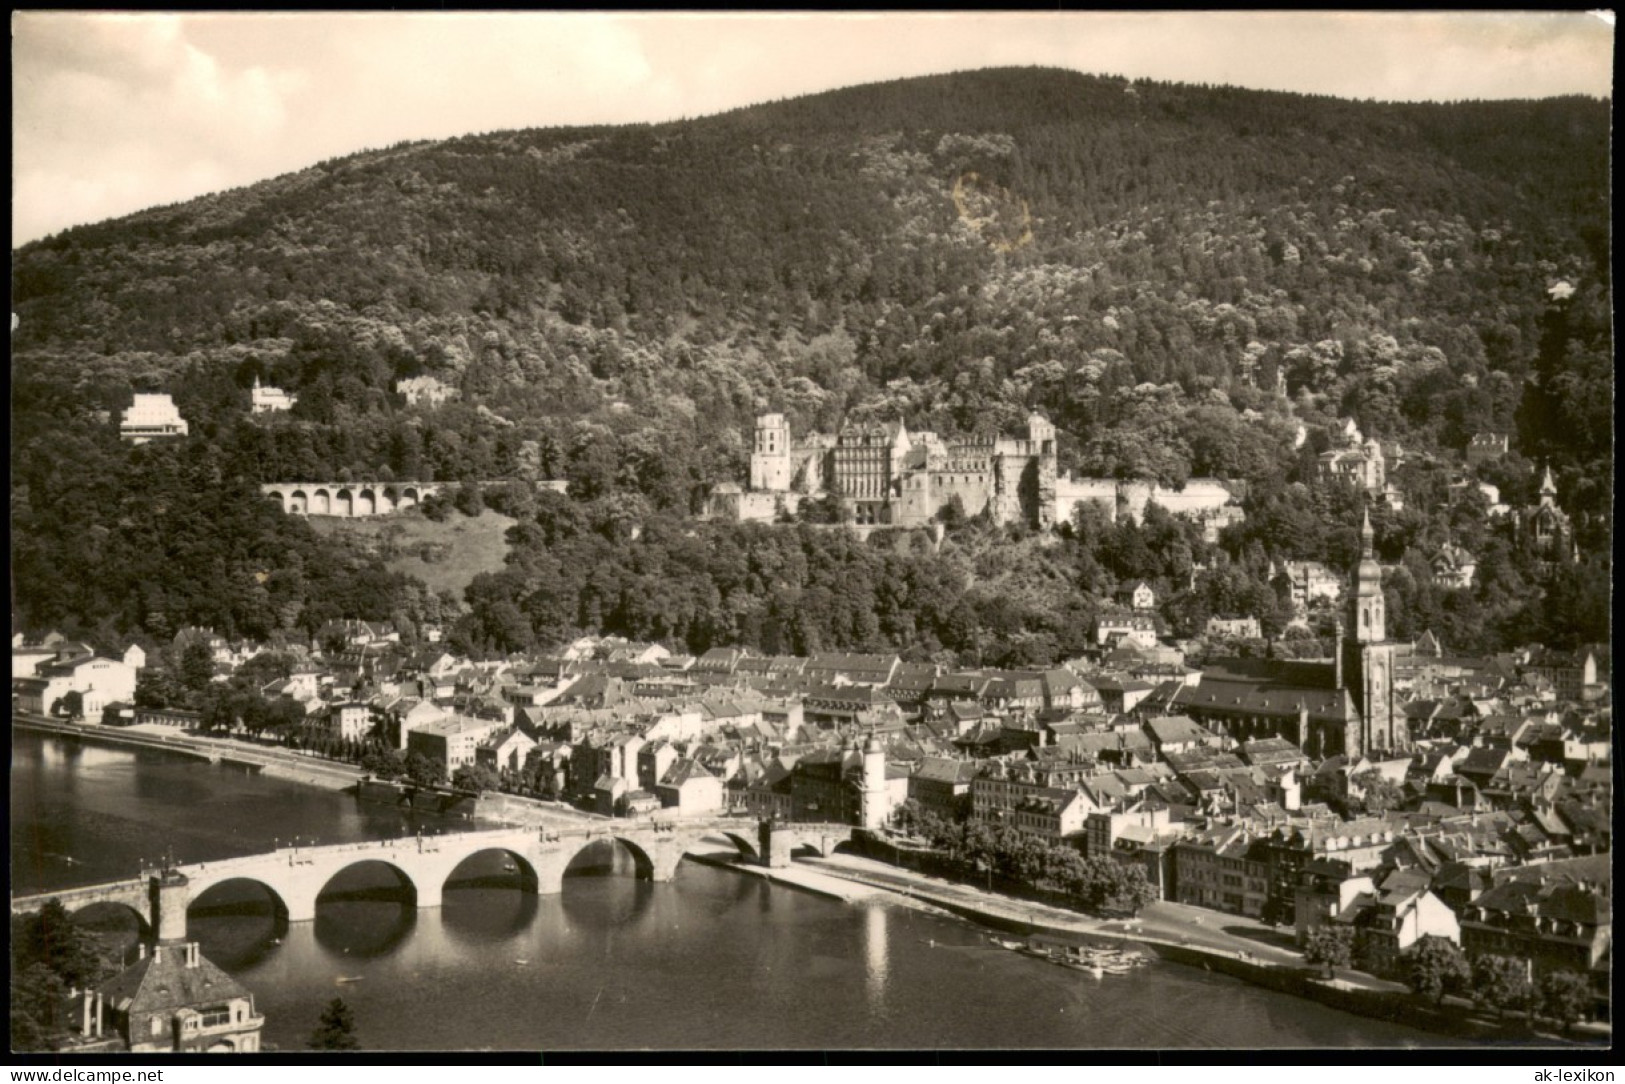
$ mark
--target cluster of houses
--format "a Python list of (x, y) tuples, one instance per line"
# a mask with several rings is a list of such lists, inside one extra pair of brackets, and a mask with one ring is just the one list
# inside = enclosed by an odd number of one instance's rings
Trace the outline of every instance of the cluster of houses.
[[(1606, 1013), (1611, 941), (1611, 717), (1607, 647), (1563, 653), (1534, 648), (1489, 658), (1452, 656), (1431, 635), (1392, 652), (1404, 742), (1319, 756), (1282, 730), (1185, 709), (1194, 690), (1238, 688), (1238, 662), (1198, 670), (1120, 639), (1093, 658), (1042, 671), (948, 670), (887, 655), (767, 656), (721, 647), (694, 657), (615, 638), (584, 638), (548, 656), (472, 662), (433, 644), (406, 648), (392, 627), (345, 621), (322, 631), (306, 665), (261, 691), (301, 702), (311, 731), (354, 742), (376, 741), (442, 761), (449, 770), (481, 764), (509, 791), (627, 817), (735, 811), (784, 820), (874, 822), (909, 800), (938, 816), (1015, 829), (1140, 867), (1163, 898), (1286, 925), (1302, 936), (1327, 923), (1355, 929), (1363, 967), (1397, 974), (1403, 953), (1423, 935), (1447, 937), (1470, 953), (1515, 952), (1537, 973), (1561, 967), (1589, 974)], [(90, 717), (94, 697), (127, 696), (142, 656), (102, 660), (80, 643), (14, 647), (15, 689), (26, 710), (50, 711), (50, 697), (77, 687)], [(203, 630), (185, 632), (207, 643), (223, 675), (252, 653)], [(865, 771), (869, 746), (884, 753), (880, 771)], [(172, 711), (139, 721), (186, 726)]]
[[(1453, 655), (1429, 633), (1413, 643), (1389, 640), (1369, 518), (1361, 527), (1361, 558), (1348, 580), (1314, 564), (1281, 567), (1299, 606), (1346, 598), (1330, 660), (1224, 659), (1194, 669), (1166, 642), (1150, 585), (1131, 585), (1120, 609), (1099, 615), (1091, 655), (1047, 670), (955, 669), (873, 653), (774, 657), (722, 646), (695, 657), (612, 637), (585, 637), (548, 655), (477, 661), (455, 656), (430, 629), (408, 645), (393, 626), (345, 620), (319, 630), (291, 673), (260, 690), (302, 705), (304, 736), (354, 748), (369, 743), (484, 773), (489, 786), (625, 817), (741, 811), (763, 818), (878, 825), (907, 800), (942, 817), (1016, 830), (1141, 868), (1162, 898), (1294, 927), (1300, 938), (1329, 923), (1354, 930), (1362, 967), (1390, 975), (1421, 936), (1447, 937), (1470, 954), (1515, 953), (1538, 975), (1559, 968), (1587, 974), (1607, 1015), (1611, 957), (1611, 682), (1607, 644), (1560, 652), (1536, 646), (1491, 657)], [(35, 646), (13, 640), (14, 704), (23, 711), (173, 727), (196, 725), (189, 713), (134, 708), (135, 674), (146, 662), (139, 646), (114, 659), (63, 639)], [(1556, 554), (1572, 543), (1548, 470), (1528, 525)], [(261, 649), (192, 628), (171, 649), (202, 642), (222, 681)], [(1216, 617), (1209, 636), (1255, 637), (1256, 618)], [(1471, 556), (1454, 548), (1441, 571), (1471, 580)], [(1370, 491), (1387, 483), (1369, 472), (1357, 480)], [(787, 434), (774, 434), (773, 455), (789, 447)]]

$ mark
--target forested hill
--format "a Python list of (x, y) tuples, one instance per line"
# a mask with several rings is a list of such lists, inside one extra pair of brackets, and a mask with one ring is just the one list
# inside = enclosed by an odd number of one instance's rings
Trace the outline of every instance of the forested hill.
[[(96, 411), (119, 411), (134, 390), (170, 390), (217, 469), (242, 482), (359, 473), (446, 479), (533, 473), (570, 479), (583, 498), (623, 491), (652, 511), (686, 512), (706, 483), (742, 475), (750, 416), (778, 408), (800, 429), (886, 416), (946, 432), (1012, 428), (1035, 407), (1060, 426), (1064, 469), (1169, 482), (1211, 473), (1271, 486), (1299, 476), (1291, 437), (1302, 424), (1314, 439), (1343, 416), (1410, 449), (1458, 453), (1477, 430), (1510, 431), (1521, 460), (1553, 463), (1566, 508), (1591, 516), (1587, 545), (1599, 548), (1612, 490), (1608, 152), (1610, 103), (1593, 99), (1403, 106), (1107, 78), (1046, 69), (1002, 69), (875, 84), (663, 125), (504, 132), (362, 153), (241, 189), (62, 233), (13, 253), (15, 453), (19, 477), (41, 480), (64, 432), (117, 449)], [(391, 390), (399, 377), (429, 373), (459, 387), (464, 402), (434, 411), (410, 408)], [(292, 418), (261, 425), (243, 418), (256, 376), (300, 395)], [(1506, 497), (1528, 500), (1533, 486), (1509, 470)]]

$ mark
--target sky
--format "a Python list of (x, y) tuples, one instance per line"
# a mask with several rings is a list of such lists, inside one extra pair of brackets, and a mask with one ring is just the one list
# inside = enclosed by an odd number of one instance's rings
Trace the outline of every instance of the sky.
[(1099, 74), (1388, 100), (1535, 98), (1566, 94), (1611, 97), (1613, 16), (1594, 13), (881, 13), (727, 14), (540, 13), (440, 14), (22, 12), (12, 14), (13, 246), (68, 228), (248, 184), (348, 153), (398, 142), (517, 128), (672, 120), (865, 82), (993, 66), (1042, 64)]

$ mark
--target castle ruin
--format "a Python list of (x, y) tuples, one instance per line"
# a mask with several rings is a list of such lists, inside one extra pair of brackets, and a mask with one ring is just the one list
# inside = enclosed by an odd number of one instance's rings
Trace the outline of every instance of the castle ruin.
[(975, 516), (987, 510), (996, 524), (1022, 522), (1045, 529), (1055, 522), (1056, 442), (1054, 426), (1040, 414), (1029, 415), (1025, 437), (968, 438), (950, 442), (929, 431), (910, 433), (903, 422), (846, 427), (834, 436), (816, 433), (795, 440), (785, 415), (774, 413), (757, 418), (748, 492), (724, 484), (716, 492), (723, 510), (738, 519), (771, 519), (780, 511), (795, 511), (801, 500), (836, 492), (845, 499), (850, 523), (859, 526), (923, 527), (932, 523), (957, 500), (965, 515)]

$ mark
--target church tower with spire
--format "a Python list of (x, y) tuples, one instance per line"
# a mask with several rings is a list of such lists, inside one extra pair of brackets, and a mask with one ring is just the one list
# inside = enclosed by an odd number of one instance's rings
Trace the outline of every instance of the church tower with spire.
[(1341, 644), (1343, 671), (1360, 716), (1359, 749), (1345, 750), (1351, 756), (1403, 749), (1408, 743), (1403, 712), (1396, 699), (1393, 684), (1395, 644), (1387, 639), (1380, 567), (1374, 556), (1373, 533), (1367, 510), (1361, 529), (1361, 555), (1355, 571), (1349, 617), (1353, 635)]

